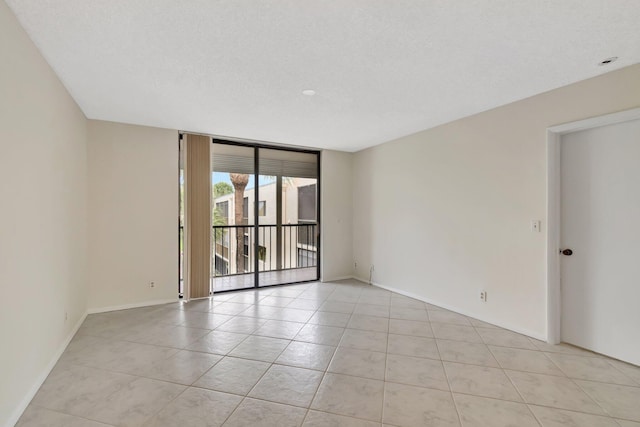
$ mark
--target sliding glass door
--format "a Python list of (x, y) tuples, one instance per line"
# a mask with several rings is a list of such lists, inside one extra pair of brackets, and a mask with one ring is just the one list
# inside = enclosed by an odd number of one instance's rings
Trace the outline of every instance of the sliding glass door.
[(259, 286), (265, 286), (313, 280), (318, 280), (318, 198), (318, 153), (297, 152), (267, 148), (259, 148), (259, 189), (258, 214)]
[(214, 140), (212, 147), (212, 239), (211, 291), (217, 292), (314, 280), (319, 279), (319, 154), (315, 152), (268, 148)]
[(250, 243), (254, 238), (255, 233), (253, 217), (250, 213), (252, 208), (250, 201), (250, 195), (255, 189), (255, 148), (249, 147), (217, 143), (212, 144), (212, 264), (211, 269), (212, 281), (212, 292), (255, 287), (255, 270), (251, 261), (254, 257), (255, 251)]

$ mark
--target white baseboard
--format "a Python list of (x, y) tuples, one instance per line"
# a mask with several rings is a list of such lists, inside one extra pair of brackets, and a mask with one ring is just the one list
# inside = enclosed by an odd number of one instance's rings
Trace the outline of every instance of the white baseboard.
[(33, 385), (14, 410), (7, 421), (6, 427), (13, 427), (18, 421), (52, 370), (67, 347), (86, 318), (88, 313), (86, 311), (74, 326), (64, 341), (60, 346), (48, 364), (38, 377)]
[[(366, 284), (373, 284), (371, 283), (370, 283), (368, 278), (364, 278), (354, 275), (353, 278), (354, 279), (362, 282)], [(399, 293), (400, 292), (394, 291), (395, 292)]]
[[(208, 299), (214, 296), (215, 294), (215, 292), (210, 295), (202, 297), (192, 298), (188, 299), (185, 297), (181, 298), (183, 299), (177, 299), (184, 302), (195, 301), (201, 300)], [(238, 291), (247, 290), (245, 289), (241, 289)]]
[(524, 335), (546, 342), (546, 337), (542, 335), (510, 325), (501, 324), (493, 320), (483, 319), (474, 314), (473, 315), (458, 308), (411, 293), (400, 289), (374, 282), (372, 282), (371, 285), (390, 291), (440, 307), (487, 323)]
[(321, 278), (321, 282), (325, 283), (328, 282), (338, 281), (342, 280), (355, 279), (355, 277), (351, 275), (346, 275), (348, 276), (344, 276), (325, 278)]
[(150, 301), (113, 306), (94, 308), (88, 309), (88, 314), (94, 314), (115, 311), (136, 308), (158, 305), (166, 304), (179, 301), (177, 297), (174, 299), (152, 300)]

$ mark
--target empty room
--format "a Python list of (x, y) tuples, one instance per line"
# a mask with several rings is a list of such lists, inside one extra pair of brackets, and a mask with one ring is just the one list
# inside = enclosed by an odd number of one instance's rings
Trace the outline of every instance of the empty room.
[(0, 129), (3, 134), (0, 161), (0, 282), (5, 300), (0, 311), (0, 427), (257, 427), (640, 427), (640, 30), (640, 4), (637, 0), (299, 1), (0, 0)]

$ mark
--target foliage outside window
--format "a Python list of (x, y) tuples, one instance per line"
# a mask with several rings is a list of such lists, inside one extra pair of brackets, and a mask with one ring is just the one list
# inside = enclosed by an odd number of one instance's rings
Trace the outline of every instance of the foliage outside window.
[(233, 193), (234, 191), (233, 187), (228, 183), (226, 182), (217, 182), (213, 187), (213, 195), (214, 199), (225, 195)]

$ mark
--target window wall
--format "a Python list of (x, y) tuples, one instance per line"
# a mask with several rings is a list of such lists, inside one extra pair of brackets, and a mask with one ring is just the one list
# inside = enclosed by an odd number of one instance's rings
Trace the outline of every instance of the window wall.
[(218, 140), (213, 140), (211, 153), (212, 232), (211, 292), (216, 292), (315, 280), (319, 279), (319, 190), (319, 152), (277, 149)]

